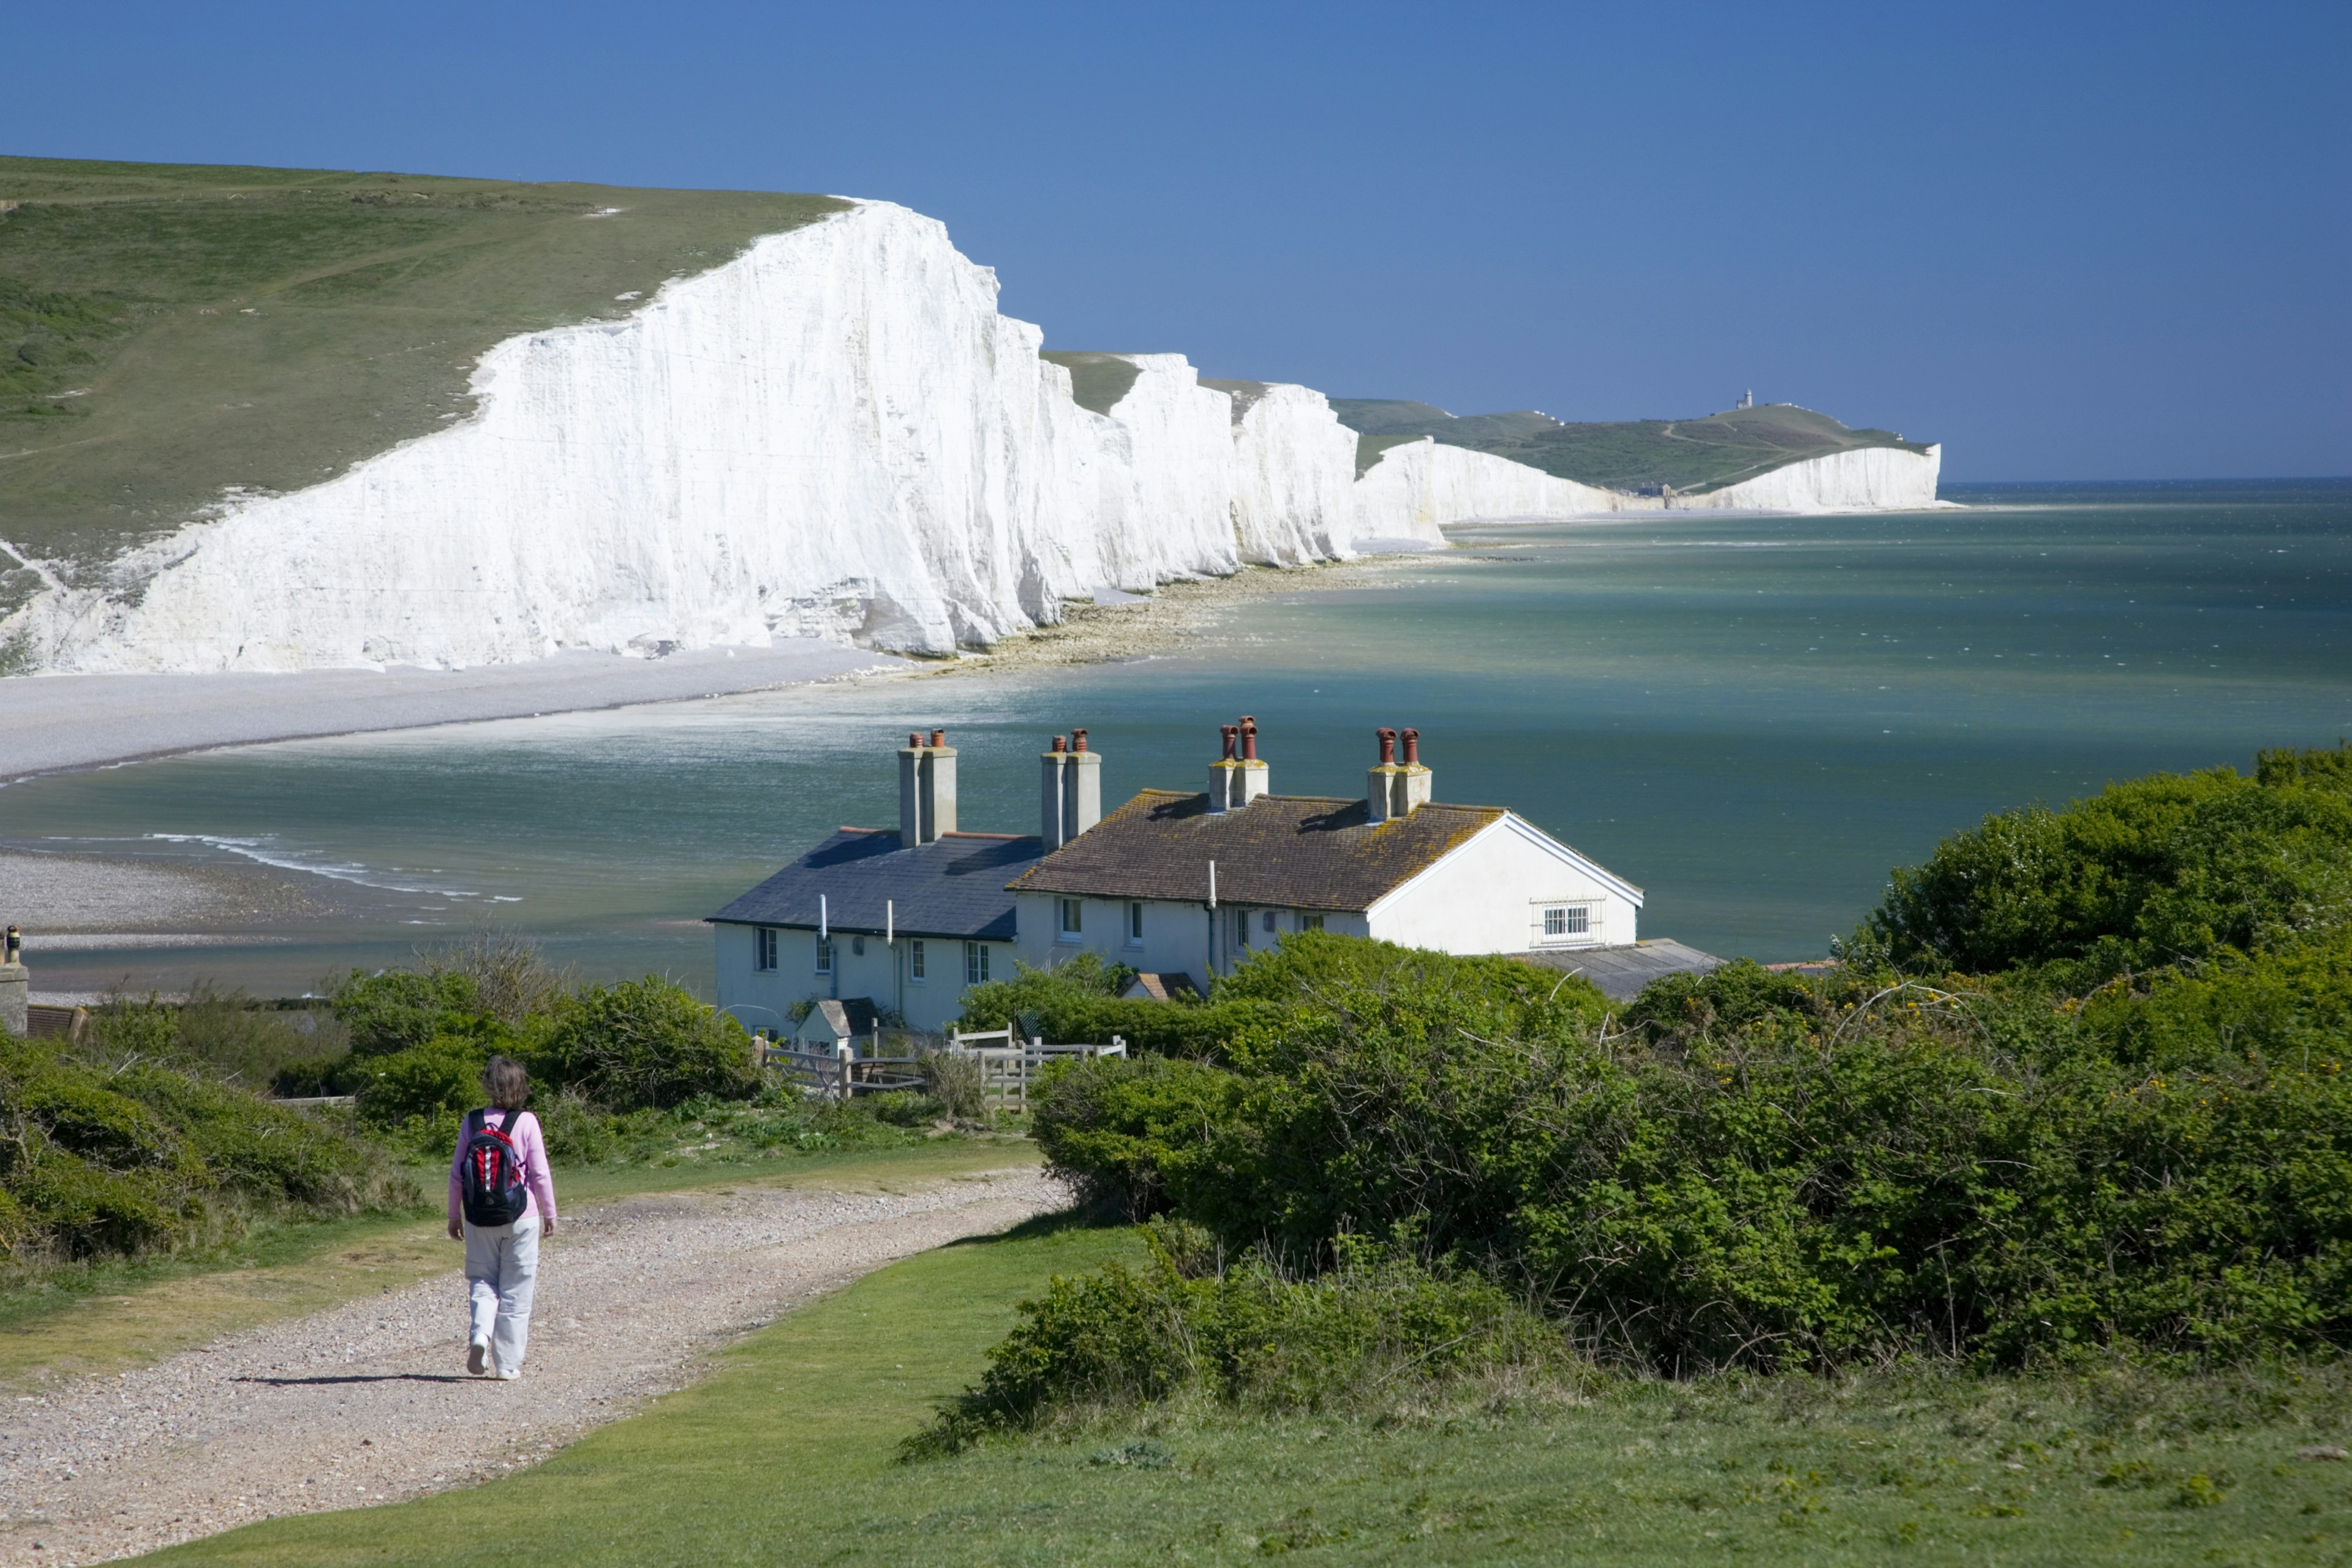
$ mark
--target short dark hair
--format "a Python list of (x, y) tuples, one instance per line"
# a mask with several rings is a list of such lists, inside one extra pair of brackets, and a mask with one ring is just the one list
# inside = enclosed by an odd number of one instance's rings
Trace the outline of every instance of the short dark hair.
[(495, 1055), (489, 1058), (481, 1075), (481, 1083), (489, 1102), (494, 1107), (512, 1111), (520, 1111), (530, 1097), (530, 1084), (527, 1069), (520, 1062), (502, 1055)]

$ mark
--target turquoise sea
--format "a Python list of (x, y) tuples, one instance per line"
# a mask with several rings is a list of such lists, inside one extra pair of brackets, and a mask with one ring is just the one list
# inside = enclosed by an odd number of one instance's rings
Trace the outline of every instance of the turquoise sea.
[(415, 945), (488, 923), (528, 931), (587, 974), (665, 972), (708, 987), (706, 914), (835, 824), (895, 824), (895, 747), (910, 728), (945, 727), (960, 751), (964, 827), (1033, 831), (1034, 757), (1049, 735), (1084, 725), (1105, 757), (1106, 804), (1144, 785), (1197, 788), (1223, 721), (1255, 714), (1279, 792), (1357, 794), (1377, 725), (1418, 726), (1440, 799), (1507, 805), (1647, 889), (1643, 932), (1772, 961), (1820, 954), (1872, 904), (1888, 871), (1990, 811), (2036, 799), (2055, 803), (2147, 770), (2250, 764), (2261, 746), (2329, 744), (2352, 732), (2352, 480), (1950, 489), (1965, 512), (1803, 519), (1674, 517), (1462, 532), (1457, 553), (1401, 567), (1363, 588), (1242, 600), (1184, 656), (1030, 673), (830, 687), (651, 708), (257, 747), (33, 781), (0, 790), (0, 846), (289, 868), (318, 879), (334, 913), (198, 949), (110, 945), (38, 956), (40, 989), (175, 988), (200, 975), (268, 995), (302, 993), (340, 967), (397, 961)]

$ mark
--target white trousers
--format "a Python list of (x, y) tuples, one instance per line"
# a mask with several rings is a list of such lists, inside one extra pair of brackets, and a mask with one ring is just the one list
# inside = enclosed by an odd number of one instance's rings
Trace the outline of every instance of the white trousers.
[(519, 1372), (526, 1355), (541, 1226), (536, 1209), (509, 1226), (484, 1227), (465, 1222), (466, 1270), (470, 1292), (469, 1343), (488, 1343), (494, 1368), (506, 1373)]

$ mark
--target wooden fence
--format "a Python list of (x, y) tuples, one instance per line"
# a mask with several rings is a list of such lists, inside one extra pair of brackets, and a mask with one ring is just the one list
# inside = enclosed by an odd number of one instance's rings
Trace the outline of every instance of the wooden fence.
[[(754, 1035), (754, 1053), (760, 1066), (778, 1070), (807, 1096), (846, 1102), (857, 1095), (921, 1089), (926, 1084), (920, 1069), (923, 1054), (883, 1055), (879, 1030), (867, 1039), (868, 1051), (862, 1053), (851, 1042), (844, 1042), (829, 1054)], [(1031, 1079), (1048, 1063), (1056, 1059), (1129, 1056), (1128, 1045), (1116, 1035), (1109, 1044), (1047, 1044), (1036, 1037), (1016, 1045), (1009, 1029), (949, 1035), (945, 1054), (973, 1060), (981, 1070), (983, 1095), (995, 1108), (1025, 1110)]]

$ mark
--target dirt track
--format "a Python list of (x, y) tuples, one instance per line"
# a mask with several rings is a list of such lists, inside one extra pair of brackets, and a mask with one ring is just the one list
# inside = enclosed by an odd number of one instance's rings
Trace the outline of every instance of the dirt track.
[(1063, 1205), (1067, 1198), (1035, 1170), (1017, 1170), (945, 1183), (912, 1194), (882, 1196), (797, 1190), (667, 1194), (626, 1200), (570, 1216), (542, 1254), (530, 1356), (522, 1379), (509, 1384), (464, 1374), (464, 1282), (454, 1273), (368, 1300), (244, 1333), (149, 1368), (17, 1401), (0, 1424), (0, 1565), (89, 1563), (135, 1554), (268, 1516), (371, 1505), (473, 1483), (513, 1469), (690, 1380), (702, 1353), (804, 1300), (888, 1262), (962, 1237), (990, 1233)]

